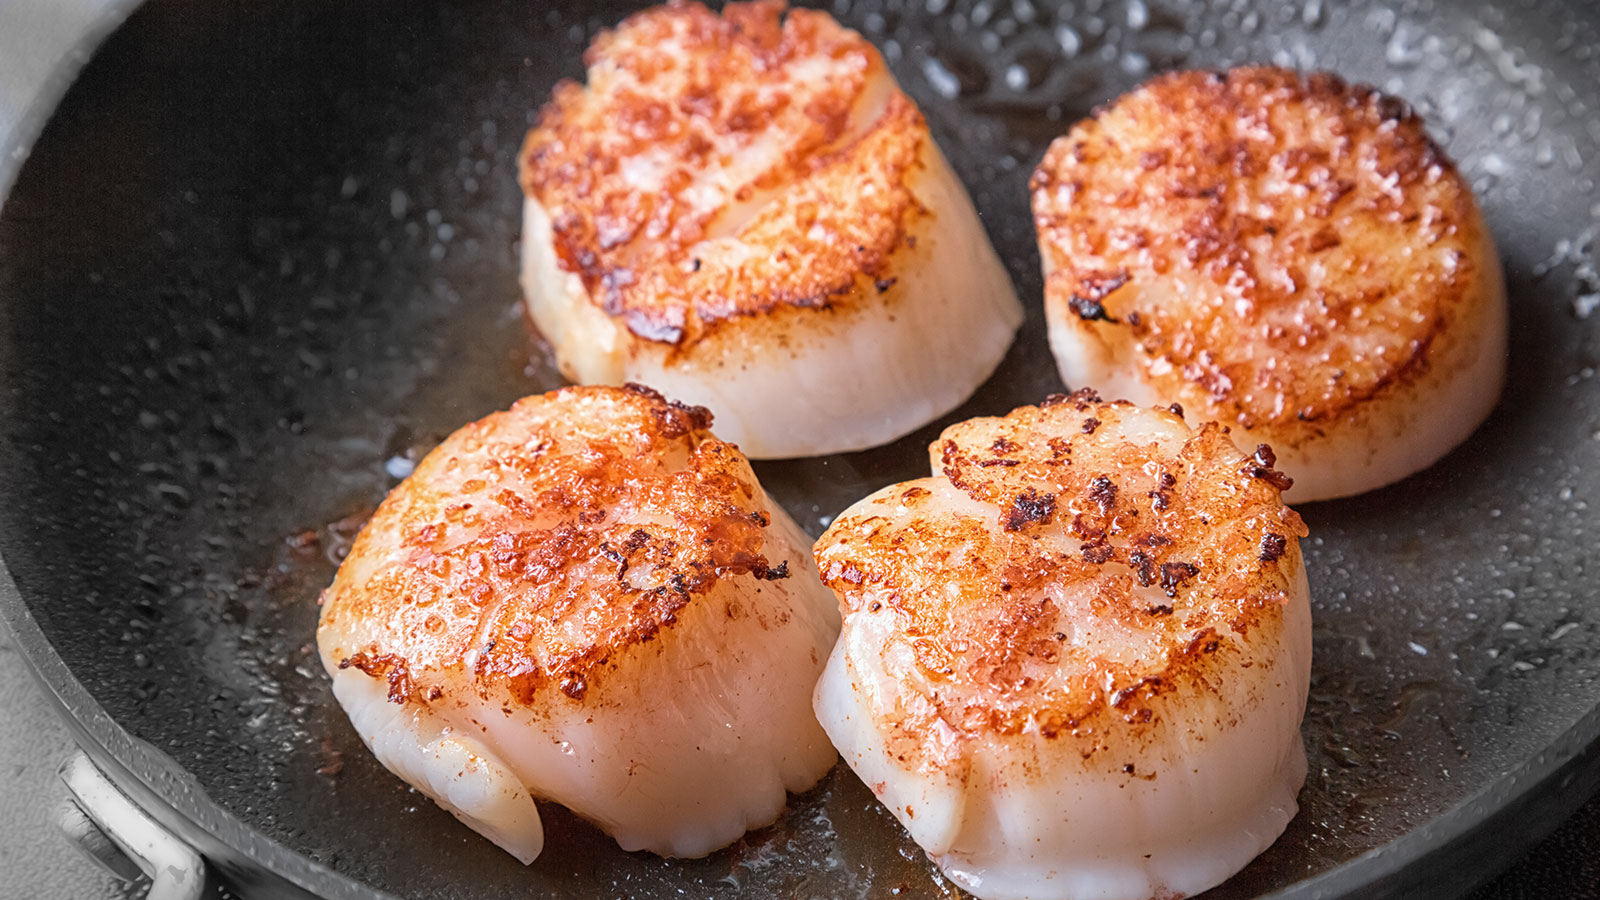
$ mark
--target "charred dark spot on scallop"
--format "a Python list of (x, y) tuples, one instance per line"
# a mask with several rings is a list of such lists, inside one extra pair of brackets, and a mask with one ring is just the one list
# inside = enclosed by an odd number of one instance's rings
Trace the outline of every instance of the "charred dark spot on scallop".
[(1100, 321), (1115, 322), (1116, 320), (1109, 316), (1101, 303), (1081, 296), (1077, 294), (1072, 294), (1067, 302), (1071, 310), (1082, 319), (1086, 321)]
[(395, 654), (379, 654), (362, 651), (340, 660), (338, 664), (339, 669), (355, 668), (373, 678), (384, 677), (388, 682), (387, 699), (392, 703), (403, 704), (413, 697), (414, 685), (407, 660), (403, 657)]
[(1198, 574), (1199, 568), (1193, 564), (1179, 561), (1161, 564), (1161, 588), (1170, 597), (1176, 597), (1178, 588)]
[(1259, 444), (1253, 454), (1247, 459), (1248, 472), (1253, 477), (1264, 481), (1283, 491), (1287, 491), (1294, 483), (1292, 478), (1275, 468), (1276, 457), (1274, 452), (1268, 444)]
[(1060, 393), (1053, 393), (1045, 397), (1040, 406), (1045, 408), (1066, 404), (1071, 404), (1080, 412), (1089, 410), (1092, 405), (1103, 402), (1101, 396), (1093, 387), (1083, 387), (1066, 394)]
[(1142, 587), (1148, 587), (1156, 582), (1156, 563), (1153, 557), (1142, 551), (1134, 551), (1129, 556), (1129, 563)]
[(1102, 303), (1109, 295), (1127, 283), (1129, 276), (1126, 270), (1121, 270), (1114, 273), (1094, 272), (1084, 274), (1079, 277), (1077, 287), (1068, 297), (1068, 305), (1072, 312), (1085, 321), (1104, 321), (1114, 324), (1117, 320), (1109, 315)]
[(1262, 535), (1258, 557), (1263, 562), (1275, 562), (1284, 556), (1287, 548), (1287, 541), (1284, 535), (1272, 533)]
[(580, 673), (568, 672), (561, 680), (559, 688), (562, 693), (573, 700), (582, 700), (588, 689), (587, 681)]
[(1126, 706), (1128, 702), (1142, 693), (1147, 695), (1162, 686), (1164, 682), (1160, 676), (1154, 675), (1141, 678), (1136, 682), (1114, 692), (1110, 699), (1110, 705), (1117, 710)]
[(1052, 519), (1056, 510), (1056, 498), (1054, 494), (1040, 492), (1030, 487), (1027, 491), (1016, 496), (1013, 500), (1003, 519), (1003, 526), (1006, 531), (1018, 531), (1032, 524), (1048, 524)]
[(669, 437), (679, 437), (697, 431), (707, 431), (712, 427), (713, 414), (705, 407), (685, 404), (677, 401), (669, 401), (667, 411), (657, 412), (657, 420), (663, 434)]
[(1214, 653), (1221, 648), (1221, 642), (1214, 630), (1208, 627), (1197, 632), (1192, 636), (1182, 651), (1184, 655), (1192, 657), (1197, 655)]
[(1098, 565), (1103, 564), (1114, 558), (1115, 550), (1110, 544), (1103, 541), (1082, 544), (1080, 549), (1083, 559), (1087, 562)]
[(1091, 481), (1088, 495), (1089, 499), (1097, 505), (1103, 515), (1109, 515), (1115, 508), (1118, 490), (1114, 482), (1106, 475), (1100, 475)]

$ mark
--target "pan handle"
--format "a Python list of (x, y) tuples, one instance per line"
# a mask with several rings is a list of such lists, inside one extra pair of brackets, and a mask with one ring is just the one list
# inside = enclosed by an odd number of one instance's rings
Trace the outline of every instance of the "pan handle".
[(142, 872), (151, 881), (145, 900), (200, 900), (206, 881), (206, 862), (196, 850), (177, 838), (131, 801), (81, 750), (76, 752), (61, 766), (60, 775), (70, 792), (56, 820), (63, 833), (81, 850), (120, 879), (129, 880)]

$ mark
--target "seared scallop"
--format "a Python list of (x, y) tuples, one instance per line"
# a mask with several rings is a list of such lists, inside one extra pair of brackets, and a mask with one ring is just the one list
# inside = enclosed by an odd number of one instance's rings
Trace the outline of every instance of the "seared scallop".
[(890, 441), (955, 407), (993, 372), (1021, 321), (1021, 307), (964, 189), (932, 138), (926, 123), (868, 42), (822, 13), (759, 2), (729, 4), (720, 16), (695, 3), (676, 3), (639, 13), (597, 39), (586, 55), (588, 85), (560, 84), (525, 143), (520, 159), (525, 201), (522, 280), (530, 316), (552, 345), (564, 375), (580, 383), (643, 382), (714, 411), (721, 434), (752, 457), (791, 457), (861, 449)]
[(953, 881), (984, 900), (1146, 900), (1194, 894), (1221, 882), (1272, 843), (1295, 813), (1306, 764), (1299, 728), (1308, 690), (1311, 648), (1307, 583), (1298, 544), (1305, 526), (1278, 496), (1285, 481), (1265, 447), (1245, 457), (1214, 423), (1192, 431), (1176, 413), (1103, 402), (1087, 392), (950, 427), (930, 449), (935, 476), (887, 487), (842, 513), (815, 546), (819, 569), (844, 604), (844, 629), (815, 693), (817, 714), (845, 760)]
[(1424, 469), (1461, 442), (1485, 419), (1499, 396), (1506, 366), (1506, 306), (1501, 270), (1492, 238), (1460, 174), (1405, 103), (1326, 74), (1303, 75), (1274, 68), (1240, 68), (1225, 73), (1183, 72), (1161, 76), (1078, 125), (1052, 145), (1032, 179), (1032, 202), (1045, 272), (1049, 337), (1064, 381), (1143, 404), (1181, 403), (1191, 422), (1224, 422), (1243, 449), (1268, 442), (1296, 484), (1289, 501), (1356, 495)]
[(532, 397), (453, 433), (389, 496), (363, 530), (324, 597), (317, 642), (336, 695), (363, 739), (385, 766), (525, 863), (538, 856), (544, 842), (535, 797), (561, 803), (611, 834), (623, 848), (676, 856), (702, 856), (777, 818), (789, 792), (811, 787), (837, 758), (810, 707), (811, 690), (840, 627), (836, 602), (817, 577), (802, 531), (764, 493), (741, 452), (710, 434), (706, 410), (669, 402), (649, 389), (590, 387)]

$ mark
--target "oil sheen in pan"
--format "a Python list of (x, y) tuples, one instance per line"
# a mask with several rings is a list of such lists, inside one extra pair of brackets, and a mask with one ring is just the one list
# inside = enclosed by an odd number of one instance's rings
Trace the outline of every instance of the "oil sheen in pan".
[[(192, 772), (211, 797), (286, 847), (399, 896), (523, 896), (552, 885), (576, 895), (942, 895), (951, 889), (843, 767), (773, 827), (701, 862), (621, 854), (593, 829), (551, 812), (548, 854), (525, 870), (381, 770), (343, 721), (310, 649), (316, 598), (358, 523), (423, 451), (462, 423), (558, 382), (546, 356), (531, 344), (517, 312), (515, 148), (555, 77), (579, 75), (581, 47), (623, 10), (597, 7), (530, 12), (524, 3), (414, 3), (399, 17), (379, 3), (274, 2), (224, 9), (153, 2), (91, 64), (18, 183), (0, 276), (18, 302), (6, 311), (20, 379), (1, 428), (26, 465), (0, 472), (0, 487), (39, 545), (68, 555), (53, 569), (6, 555), (25, 593), (64, 599), (38, 609), (39, 621), (75, 672), (118, 720)], [(1221, 4), (924, 0), (910, 5), (835, 3), (830, 9), (880, 46), (968, 185), (1031, 314), (999, 373), (952, 418), (1002, 412), (1060, 388), (1045, 343), (1025, 180), (1047, 142), (1090, 109), (1165, 67), (1258, 61), (1333, 68), (1411, 99), (1479, 192), (1506, 259), (1514, 320), (1508, 401), (1468, 445), (1422, 475), (1367, 497), (1306, 508), (1316, 630), (1316, 668), (1304, 731), (1312, 769), (1285, 837), (1217, 894), (1247, 897), (1313, 876), (1405, 834), (1536, 752), (1600, 697), (1590, 645), (1600, 628), (1578, 574), (1596, 533), (1591, 470), (1600, 459), (1593, 367), (1595, 148), (1579, 129), (1599, 78), (1592, 29), (1579, 22), (1536, 64), (1524, 48), (1537, 17), (1484, 8), (1423, 18), (1374, 4)], [(814, 533), (843, 506), (883, 484), (920, 474), (936, 424), (891, 446), (848, 456), (761, 465), (762, 482)], [(93, 317), (74, 316), (76, 298), (98, 303)]]

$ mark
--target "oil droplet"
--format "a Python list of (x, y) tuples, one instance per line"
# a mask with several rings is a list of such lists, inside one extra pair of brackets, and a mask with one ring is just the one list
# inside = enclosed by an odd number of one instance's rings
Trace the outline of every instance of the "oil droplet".
[(1025, 91), (1029, 86), (1029, 76), (1026, 68), (1015, 63), (1007, 67), (1004, 76), (1004, 80), (1008, 88), (1017, 92)]
[(924, 59), (922, 67), (924, 76), (930, 85), (938, 94), (946, 99), (954, 99), (959, 96), (961, 87), (960, 80), (936, 58), (929, 57)]
[(1135, 32), (1143, 30), (1149, 24), (1149, 10), (1143, 0), (1130, 0), (1126, 10), (1126, 19), (1128, 28)]
[(1392, 66), (1399, 68), (1410, 68), (1422, 63), (1425, 54), (1420, 45), (1415, 42), (1410, 27), (1402, 23), (1396, 29), (1385, 46), (1385, 59)]
[(1081, 51), (1083, 44), (1082, 38), (1072, 26), (1063, 24), (1057, 27), (1055, 34), (1055, 38), (1061, 49), (1064, 56), (1068, 59), (1074, 58)]

